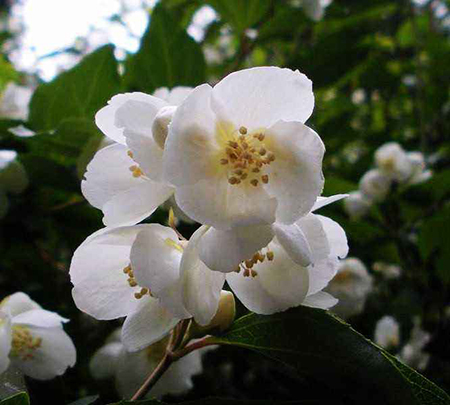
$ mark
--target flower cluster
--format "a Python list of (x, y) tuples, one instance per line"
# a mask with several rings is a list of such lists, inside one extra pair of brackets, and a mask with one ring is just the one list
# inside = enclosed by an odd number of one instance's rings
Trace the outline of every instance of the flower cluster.
[(422, 153), (417, 151), (407, 152), (397, 142), (389, 142), (379, 147), (375, 152), (375, 158), (376, 168), (371, 169), (364, 174), (359, 183), (359, 189), (350, 193), (348, 197), (344, 202), (344, 207), (351, 218), (359, 218), (367, 214), (373, 204), (383, 201), (391, 190), (394, 184), (405, 186), (421, 183), (431, 177), (431, 171), (426, 168), (425, 159)]
[[(324, 308), (332, 307), (338, 301), (323, 289), (336, 274), (340, 258), (347, 256), (348, 248), (345, 232), (336, 222), (315, 212), (322, 207), (346, 196), (320, 197), (323, 186), (322, 161), (325, 149), (319, 135), (304, 124), (313, 111), (314, 99), (311, 81), (298, 71), (273, 67), (261, 67), (244, 70), (230, 74), (213, 87), (207, 84), (192, 88), (159, 89), (153, 95), (130, 93), (117, 95), (96, 114), (96, 124), (113, 143), (99, 150), (88, 166), (82, 185), (84, 196), (93, 206), (102, 210), (106, 227), (89, 236), (74, 253), (70, 270), (74, 300), (79, 309), (98, 319), (105, 320), (126, 317), (121, 334), (122, 342), (128, 351), (139, 351), (164, 339), (183, 320), (192, 318), (199, 327), (210, 325), (222, 308), (225, 282), (248, 309), (261, 314), (270, 314), (300, 305)], [(179, 233), (172, 218), (170, 227), (151, 223), (138, 224), (169, 199), (182, 214), (201, 224), (188, 240)]]
[(74, 366), (76, 359), (76, 351), (71, 338), (63, 331), (62, 324), (69, 321), (57, 314), (43, 309), (26, 294), (18, 292), (3, 299), (0, 303), (0, 373), (4, 372), (10, 367), (14, 367), (30, 377), (41, 380), (47, 380), (63, 374), (68, 367)]

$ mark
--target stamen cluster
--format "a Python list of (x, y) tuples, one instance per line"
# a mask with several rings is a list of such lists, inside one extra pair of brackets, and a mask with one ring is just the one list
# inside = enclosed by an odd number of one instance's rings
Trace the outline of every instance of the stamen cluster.
[(225, 157), (220, 159), (220, 163), (225, 166), (229, 166), (227, 176), (229, 184), (233, 185), (237, 185), (246, 180), (253, 186), (257, 187), (260, 181), (266, 185), (269, 181), (269, 176), (266, 174), (261, 174), (264, 165), (268, 165), (275, 160), (275, 154), (267, 150), (266, 146), (264, 143), (265, 135), (261, 133), (256, 133), (248, 136), (246, 127), (240, 127), (238, 136), (233, 140), (228, 141), (225, 150)]

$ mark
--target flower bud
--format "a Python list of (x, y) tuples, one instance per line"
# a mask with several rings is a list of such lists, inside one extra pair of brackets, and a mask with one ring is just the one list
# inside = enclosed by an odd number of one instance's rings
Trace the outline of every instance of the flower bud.
[(155, 141), (161, 149), (164, 149), (165, 143), (168, 133), (168, 128), (174, 114), (177, 108), (176, 106), (167, 106), (160, 109), (157, 114), (153, 122), (152, 129), (153, 137)]
[(359, 185), (360, 191), (369, 199), (373, 201), (382, 201), (386, 196), (389, 191), (391, 183), (391, 179), (382, 172), (376, 169), (372, 169), (365, 173), (361, 179)]
[(348, 197), (344, 199), (344, 208), (348, 215), (353, 219), (358, 219), (362, 217), (367, 214), (371, 207), (371, 201), (364, 196), (360, 191), (354, 191), (349, 193)]
[(233, 293), (228, 291), (222, 290), (220, 296), (220, 298), (217, 312), (212, 320), (209, 324), (205, 326), (201, 326), (194, 322), (193, 323), (190, 331), (191, 337), (198, 338), (210, 334), (218, 333), (226, 331), (232, 324), (235, 318), (235, 299)]

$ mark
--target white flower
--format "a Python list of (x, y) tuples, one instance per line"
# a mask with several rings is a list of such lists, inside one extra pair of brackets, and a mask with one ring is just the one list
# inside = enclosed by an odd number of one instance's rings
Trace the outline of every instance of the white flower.
[(353, 219), (358, 219), (362, 217), (368, 213), (372, 205), (371, 200), (367, 198), (364, 194), (357, 190), (358, 191), (353, 191), (349, 193), (348, 197), (344, 201), (344, 208), (348, 215)]
[[(282, 311), (294, 306), (303, 305), (324, 308), (329, 308), (338, 301), (322, 290), (336, 273), (340, 257), (346, 257), (348, 250), (347, 239), (342, 228), (329, 218), (310, 213), (290, 226), (275, 224), (273, 228), (274, 238), (264, 248), (260, 249), (249, 258), (235, 265), (235, 271), (226, 273), (226, 279), (233, 292), (249, 310), (262, 314), (269, 314)], [(215, 243), (219, 246), (227, 240), (233, 242), (230, 233), (218, 231), (204, 226), (197, 231), (202, 246), (203, 238), (211, 249)], [(202, 290), (183, 289), (185, 303), (191, 312), (192, 310), (188, 303), (195, 302), (198, 306), (202, 299)], [(335, 199), (336, 197), (321, 199), (316, 204), (317, 209)], [(189, 266), (189, 260), (201, 262), (198, 252), (190, 257), (186, 256), (185, 264)], [(208, 237), (211, 232), (212, 238)]]
[(165, 139), (170, 121), (177, 105), (183, 101), (192, 89), (185, 87), (176, 87), (170, 92), (164, 88), (156, 91), (157, 97), (139, 93), (127, 93), (114, 96), (105, 107), (96, 114), (96, 123), (106, 136), (117, 142), (98, 151), (88, 166), (82, 185), (83, 194), (93, 206), (102, 210), (104, 214), (104, 225), (111, 226), (134, 225), (150, 215), (161, 204), (173, 195), (174, 190), (171, 185), (162, 180), (162, 163)]
[(165, 179), (176, 187), (175, 198), (181, 209), (190, 217), (198, 222), (223, 230), (241, 226), (267, 225), (276, 221), (289, 224), (310, 211), (323, 186), (322, 163), (324, 145), (316, 133), (303, 124), (312, 113), (314, 102), (311, 81), (297, 71), (272, 67), (260, 67), (235, 72), (224, 78), (213, 88), (207, 84), (196, 87), (174, 114), (165, 146), (164, 169)]
[(407, 152), (406, 154), (408, 159), (411, 164), (412, 168), (412, 172), (408, 180), (408, 184), (418, 184), (423, 182), (429, 179), (432, 175), (432, 171), (426, 169), (425, 159), (422, 153), (417, 151)]
[(10, 365), (17, 368), (30, 377), (41, 380), (47, 380), (63, 374), (68, 367), (73, 367), (76, 360), (76, 351), (72, 341), (62, 328), (62, 324), (69, 321), (61, 317), (56, 313), (44, 310), (24, 293), (16, 293), (5, 298), (0, 304), (0, 373), (4, 372)]
[[(106, 344), (96, 352), (90, 362), (91, 375), (97, 379), (114, 378), (117, 390), (122, 397), (129, 398), (137, 391), (151, 372), (158, 364), (162, 358), (167, 344), (167, 338), (154, 343), (150, 346), (136, 352), (129, 352), (120, 340), (120, 329), (107, 340)], [(211, 348), (207, 348), (194, 351), (173, 363), (151, 390), (149, 396), (160, 398), (166, 394), (181, 394), (192, 388), (192, 376), (201, 373), (202, 369), (201, 359), (202, 353)]]
[(420, 327), (420, 319), (416, 318), (414, 321), (414, 326), (411, 332), (411, 336), (409, 341), (405, 345), (400, 352), (399, 355), (400, 360), (406, 364), (418, 370), (422, 370), (425, 369), (428, 363), (430, 355), (423, 351), (424, 346), (430, 341), (431, 335)]
[(371, 169), (363, 175), (359, 183), (359, 188), (361, 193), (369, 200), (378, 202), (383, 200), (389, 192), (392, 181), (390, 177), (380, 170), (376, 169)]
[(332, 312), (345, 319), (358, 314), (362, 312), (368, 295), (372, 289), (372, 278), (363, 262), (357, 258), (352, 257), (341, 261), (338, 268), (336, 276), (330, 282), (326, 288), (327, 291), (340, 301), (332, 308)]
[[(182, 259), (195, 245), (195, 234), (187, 246), (185, 241), (180, 241), (177, 234), (173, 229), (156, 224), (147, 224), (134, 226), (100, 230), (89, 237), (76, 250), (71, 263), (70, 274), (73, 285), (73, 297), (79, 309), (98, 319), (105, 320), (126, 317), (122, 333), (122, 340), (130, 351), (138, 350), (161, 339), (181, 320), (193, 317), (201, 325), (207, 325), (214, 316), (217, 310), (221, 290), (225, 280), (225, 274), (210, 271), (201, 263), (192, 263), (188, 266), (181, 266)], [(183, 302), (183, 290), (191, 288), (201, 292), (203, 298), (192, 311)]]
[[(178, 238), (173, 230), (156, 224), (151, 224), (100, 230), (88, 237), (77, 249), (74, 253), (70, 268), (71, 281), (74, 286), (72, 293), (75, 303), (79, 309), (99, 320), (108, 320), (126, 317), (122, 332), (122, 339), (129, 349), (135, 351), (154, 343), (169, 333), (172, 328), (182, 319), (190, 316), (181, 305), (176, 306), (180, 311), (176, 314), (170, 313), (149, 290), (138, 283), (130, 264), (130, 254), (133, 243), (140, 232), (149, 228), (159, 232), (161, 237)], [(166, 257), (158, 251), (155, 259), (165, 260), (168, 266), (181, 259), (175, 255)]]
[(375, 152), (375, 161), (378, 168), (383, 174), (393, 180), (403, 182), (411, 176), (412, 170), (412, 165), (406, 153), (398, 143), (394, 142), (389, 142), (379, 147)]
[(33, 91), (33, 90), (27, 87), (17, 85), (11, 81), (6, 87), (2, 94), (0, 98), (0, 117), (3, 118), (14, 119), (26, 121), (28, 117), (29, 108), (29, 104)]
[(394, 349), (398, 347), (400, 343), (400, 328), (398, 323), (393, 317), (389, 316), (384, 316), (376, 323), (375, 330), (374, 339), (377, 344), (386, 349)]

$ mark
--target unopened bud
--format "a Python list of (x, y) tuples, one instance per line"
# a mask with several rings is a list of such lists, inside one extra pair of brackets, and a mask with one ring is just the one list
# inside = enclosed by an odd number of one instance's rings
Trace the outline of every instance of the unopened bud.
[(190, 332), (192, 337), (196, 338), (204, 336), (209, 334), (220, 333), (226, 331), (232, 324), (235, 318), (236, 311), (235, 306), (235, 299), (233, 293), (228, 291), (222, 290), (220, 296), (220, 298), (217, 312), (210, 323), (205, 326), (201, 326), (194, 322), (192, 328)]
[(161, 149), (164, 149), (166, 138), (167, 138), (169, 125), (176, 110), (177, 106), (167, 106), (160, 109), (157, 114), (153, 122), (152, 129), (153, 137), (155, 141)]

